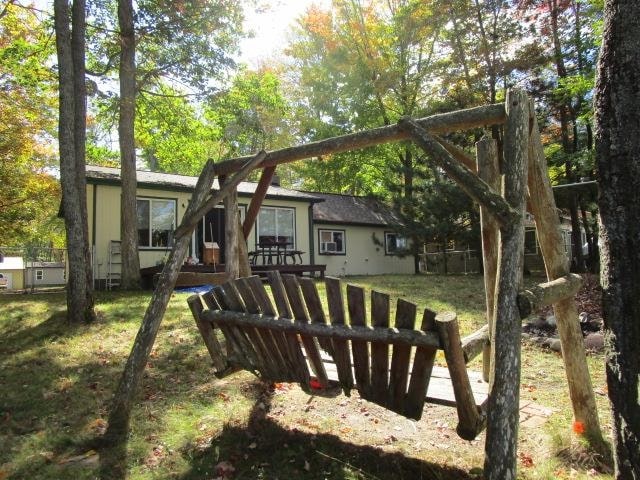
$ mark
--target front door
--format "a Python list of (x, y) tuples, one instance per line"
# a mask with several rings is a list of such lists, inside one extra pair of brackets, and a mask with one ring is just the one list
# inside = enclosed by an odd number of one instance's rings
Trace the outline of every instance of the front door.
[(204, 216), (202, 222), (198, 225), (197, 240), (198, 257), (202, 261), (204, 254), (204, 242), (216, 242), (220, 249), (220, 263), (224, 263), (225, 255), (225, 217), (223, 208), (213, 208)]

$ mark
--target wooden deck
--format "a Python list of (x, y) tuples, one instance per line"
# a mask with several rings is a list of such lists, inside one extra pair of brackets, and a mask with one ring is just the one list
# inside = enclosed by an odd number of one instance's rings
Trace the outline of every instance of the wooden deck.
[[(181, 287), (196, 286), (209, 284), (212, 285), (218, 285), (226, 282), (228, 278), (225, 272), (225, 264), (220, 264), (216, 265), (182, 265), (176, 286)], [(252, 270), (252, 274), (262, 277), (266, 277), (266, 272), (276, 270), (283, 274), (291, 274), (302, 275), (306, 273), (312, 276), (318, 275), (321, 279), (325, 277), (326, 265), (322, 264), (275, 264), (273, 265), (251, 265)], [(144, 288), (154, 288), (156, 278), (162, 270), (162, 266), (154, 266), (140, 269)]]

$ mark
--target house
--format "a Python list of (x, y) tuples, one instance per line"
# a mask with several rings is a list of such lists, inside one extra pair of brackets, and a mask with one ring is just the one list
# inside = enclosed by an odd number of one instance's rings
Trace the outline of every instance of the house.
[[(289, 251), (296, 251), (295, 262), (308, 265), (327, 264), (327, 273), (337, 275), (392, 273), (411, 272), (412, 261), (395, 255), (404, 240), (392, 233), (393, 217), (389, 214), (382, 214), (384, 207), (376, 201), (347, 196), (313, 193), (284, 188), (277, 185), (270, 185), (247, 241), (248, 250), (254, 253), (252, 257), (258, 264), (269, 261), (265, 254), (264, 244), (275, 240)], [(161, 264), (171, 249), (173, 232), (184, 215), (197, 181), (196, 177), (145, 171), (138, 171), (137, 203), (140, 268), (151, 267)], [(87, 165), (87, 194), (89, 237), (93, 252), (94, 275), (99, 285), (116, 286), (120, 267), (120, 169)], [(205, 215), (193, 234), (189, 254), (194, 263), (202, 262), (208, 252), (204, 247), (218, 244), (217, 261), (224, 263), (225, 255), (224, 208), (220, 204)], [(242, 182), (238, 187), (239, 212), (242, 222), (258, 183)]]
[(414, 263), (412, 255), (402, 255), (407, 248), (406, 239), (393, 230), (392, 226), (401, 222), (390, 208), (374, 198), (322, 193), (313, 193), (324, 201), (313, 204), (313, 225), (315, 248), (318, 262), (327, 264), (327, 274), (339, 276), (402, 273), (410, 274), (414, 272)]
[(0, 256), (0, 290), (23, 290), (25, 287), (24, 278), (24, 262), (22, 257)]

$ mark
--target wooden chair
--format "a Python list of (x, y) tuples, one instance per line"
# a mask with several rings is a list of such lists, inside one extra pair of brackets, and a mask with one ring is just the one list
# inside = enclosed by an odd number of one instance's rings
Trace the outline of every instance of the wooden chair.
[[(222, 377), (243, 368), (270, 382), (297, 382), (309, 393), (313, 377), (323, 388), (337, 382), (347, 396), (354, 387), (359, 391), (361, 397), (409, 418), (421, 419), (425, 401), (457, 407), (459, 421), (457, 432), (462, 438), (473, 439), (485, 426), (486, 387), (477, 373), (472, 386), (465, 364), (481, 351), (487, 340), (486, 332), (480, 331), (461, 341), (455, 314), (450, 312), (438, 315), (426, 309), (421, 317), (419, 329), (415, 330), (417, 306), (398, 298), (394, 328), (390, 328), (389, 295), (373, 291), (371, 295), (371, 326), (367, 325), (364, 289), (347, 284), (347, 308), (345, 312), (341, 285), (339, 279), (326, 277), (329, 324), (313, 280), (271, 271), (268, 275), (275, 308), (261, 280), (255, 276), (227, 282), (201, 297), (196, 294), (187, 300), (212, 360), (216, 375)], [(438, 350), (443, 350), (448, 369), (433, 366)]]

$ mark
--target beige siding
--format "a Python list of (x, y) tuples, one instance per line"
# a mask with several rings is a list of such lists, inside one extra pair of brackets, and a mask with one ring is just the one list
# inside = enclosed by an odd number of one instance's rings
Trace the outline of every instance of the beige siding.
[[(121, 191), (119, 186), (105, 185), (98, 185), (97, 190), (95, 210), (95, 242), (93, 238), (94, 227), (93, 222), (93, 188), (97, 187), (90, 184), (87, 193), (88, 198), (89, 228), (91, 241), (95, 244), (96, 259), (93, 265), (97, 266), (95, 274), (96, 278), (102, 279), (106, 278), (109, 256), (109, 241), (120, 239), (120, 205)], [(304, 263), (309, 263), (309, 214), (308, 203), (288, 200), (267, 199), (263, 202), (264, 206), (295, 208), (295, 236), (296, 248), (304, 252), (302, 257)], [(137, 191), (137, 197), (171, 199), (177, 199), (177, 223), (181, 222), (191, 196), (190, 192), (165, 191), (157, 189), (146, 189), (142, 188)], [(143, 248), (140, 252), (140, 263), (142, 268), (156, 265), (168, 255), (168, 250)], [(255, 228), (248, 237), (248, 250), (254, 250), (256, 242)], [(239, 197), (239, 204), (246, 210), (250, 202), (250, 197)], [(115, 271), (119, 271), (119, 266), (115, 266)]]
[[(407, 256), (403, 258), (385, 254), (384, 239), (384, 233), (391, 230), (380, 227), (371, 227), (344, 225), (314, 225), (315, 263), (327, 265), (326, 274), (334, 276), (355, 275), (402, 274), (410, 274), (414, 272), (413, 257)], [(346, 255), (334, 255), (320, 254), (319, 236), (318, 230), (332, 229), (345, 231), (345, 237)]]

